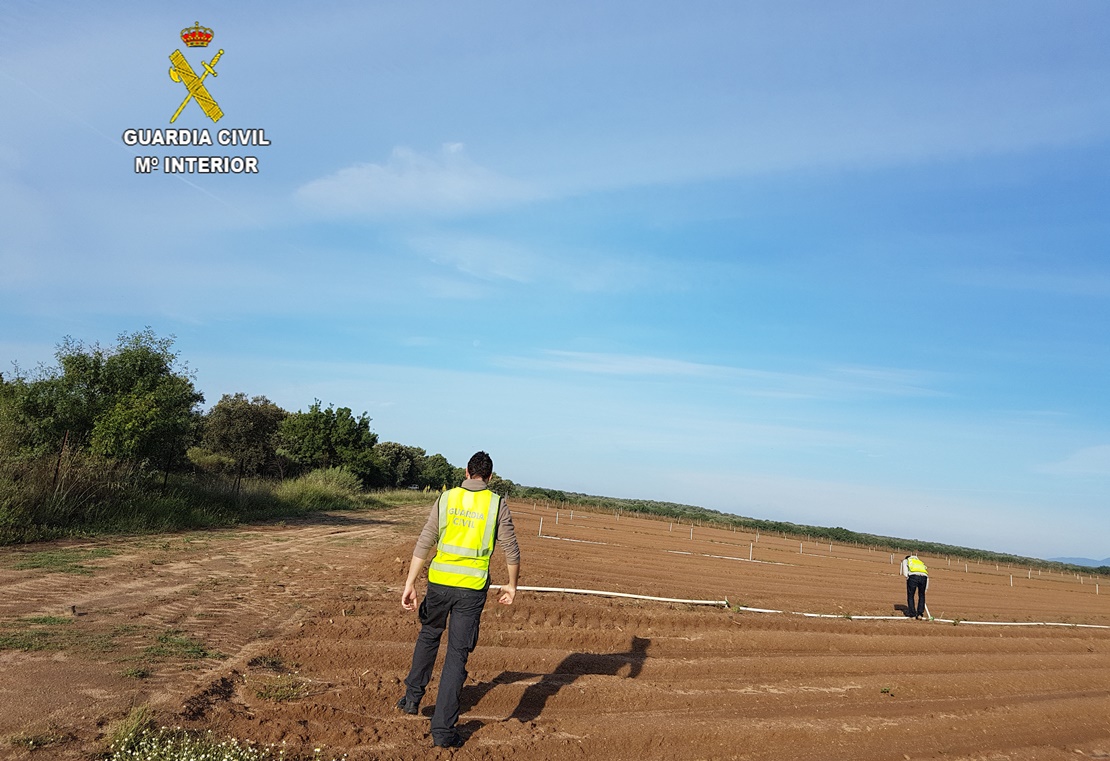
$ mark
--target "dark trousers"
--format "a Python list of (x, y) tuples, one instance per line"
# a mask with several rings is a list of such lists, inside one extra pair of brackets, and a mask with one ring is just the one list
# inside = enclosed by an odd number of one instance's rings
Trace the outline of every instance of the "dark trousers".
[[(921, 616), (925, 615), (925, 610), (926, 606), (925, 597), (928, 577), (921, 574), (910, 574), (907, 579), (907, 615), (911, 617)], [(915, 607), (915, 592), (917, 593), (918, 599), (918, 603)]]
[(407, 699), (418, 704), (422, 699), (431, 676), (444, 630), (448, 631), (447, 651), (442, 669), (431, 730), (434, 741), (444, 742), (452, 738), (459, 715), (460, 692), (468, 675), (465, 667), (469, 656), (478, 642), (481, 615), (487, 596), (487, 591), (452, 587), (429, 583), (427, 593), (419, 608), (419, 619), (422, 624), (415, 646), (411, 670), (405, 681)]

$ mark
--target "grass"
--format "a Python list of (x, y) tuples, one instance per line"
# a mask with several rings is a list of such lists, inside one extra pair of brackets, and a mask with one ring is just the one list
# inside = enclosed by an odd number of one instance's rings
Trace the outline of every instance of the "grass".
[(188, 636), (179, 630), (168, 630), (158, 636), (155, 644), (148, 647), (145, 652), (148, 658), (158, 660), (172, 658), (181, 658), (189, 660), (200, 660), (209, 658), (224, 659), (226, 655), (217, 651), (210, 651), (199, 641)]
[(74, 641), (74, 635), (68, 627), (73, 622), (70, 618), (51, 616), (37, 616), (20, 619), (12, 622), (0, 623), (0, 650), (18, 650), (30, 652), (38, 651), (61, 650)]
[(286, 666), (279, 656), (267, 654), (254, 657), (247, 664), (250, 669), (278, 672), (279, 676), (267, 676), (252, 680), (254, 693), (258, 698), (274, 702), (285, 702), (300, 699), (308, 694), (308, 682), (293, 673), (279, 673), (286, 670)]
[(30, 616), (14, 620), (0, 621), (0, 650), (45, 651), (76, 650), (88, 653), (108, 653), (118, 648), (117, 637), (130, 633), (136, 627), (116, 627), (109, 631), (77, 626), (74, 618), (60, 616)]
[(300, 699), (308, 694), (308, 683), (294, 675), (283, 675), (275, 678), (263, 679), (259, 685), (254, 688), (255, 695), (259, 698), (273, 702), (286, 702)]
[(72, 619), (67, 617), (55, 616), (33, 616), (20, 619), (20, 621), (35, 625), (53, 626), (58, 625), (64, 625), (72, 623)]
[(220, 740), (210, 731), (205, 733), (190, 732), (181, 728), (158, 727), (149, 708), (137, 707), (111, 730), (106, 761), (339, 761), (346, 758), (345, 754), (338, 758), (325, 756), (323, 748), (315, 748), (311, 756), (290, 752), (282, 745), (260, 745), (231, 738)]
[[(82, 456), (66, 461), (62, 480), (74, 488), (54, 488), (55, 458), (44, 458), (27, 463), (6, 462), (0, 457), (0, 545), (25, 543), (69, 537), (88, 537), (108, 535), (149, 535), (196, 528), (233, 528), (246, 523), (272, 521), (299, 517), (322, 510), (371, 510), (416, 504), (430, 504), (435, 494), (418, 490), (362, 491), (357, 478), (341, 467), (311, 472), (299, 478), (280, 482), (262, 479), (243, 480), (238, 490), (227, 480), (182, 473), (172, 474), (164, 490), (161, 477)], [(81, 562), (98, 556), (94, 550), (83, 555), (64, 554), (30, 560), (20, 568), (38, 568), (71, 573), (90, 573)], [(175, 547), (163, 539), (161, 549), (168, 551)]]
[(73, 732), (52, 726), (45, 731), (37, 733), (21, 733), (10, 738), (11, 745), (32, 751), (51, 746), (65, 743), (75, 740), (76, 736)]
[(272, 655), (263, 655), (254, 657), (248, 661), (248, 667), (258, 669), (263, 669), (273, 671), (282, 671), (285, 667), (282, 661), (279, 657)]
[(112, 556), (113, 552), (105, 548), (100, 548), (91, 550), (63, 549), (41, 551), (28, 554), (17, 561), (12, 567), (16, 570), (25, 570), (40, 569), (52, 572), (69, 573), (85, 575), (91, 575), (92, 570), (83, 565), (84, 562), (93, 559)]

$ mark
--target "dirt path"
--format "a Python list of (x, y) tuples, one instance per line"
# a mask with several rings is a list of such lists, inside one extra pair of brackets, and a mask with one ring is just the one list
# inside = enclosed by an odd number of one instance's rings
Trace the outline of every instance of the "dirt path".
[[(735, 605), (788, 611), (778, 614), (578, 595), (521, 593), (515, 606), (489, 605), (463, 697), (465, 746), (452, 755), (478, 759), (907, 759), (1039, 759), (1110, 758), (1110, 628), (996, 626), (861, 618), (894, 615), (905, 586), (889, 553), (690, 526), (630, 517), (535, 509), (529, 504), (513, 508), (524, 557), (522, 584), (723, 600)], [(310, 751), (317, 746), (358, 759), (448, 757), (430, 747), (427, 716), (407, 717), (394, 710), (411, 655), (417, 622), (399, 608), (400, 589), (423, 509), (399, 508), (388, 512), (338, 515), (290, 525), (79, 545), (70, 550), (110, 549), (114, 555), (87, 560), (90, 576), (11, 568), (33, 548), (0, 551), (0, 632), (41, 631), (42, 650), (0, 649), (0, 737), (0, 757), (86, 759), (106, 726), (134, 705), (153, 704), (173, 723)], [(1110, 626), (1110, 588), (1094, 580), (926, 557), (931, 570), (930, 611), (956, 622), (1043, 622)], [(55, 738), (47, 750), (31, 752), (19, 738)], [(495, 555), (494, 582), (504, 579), (504, 567)], [(791, 615), (790, 611), (826, 614), (828, 619)], [(423, 713), (434, 703), (434, 679)]]

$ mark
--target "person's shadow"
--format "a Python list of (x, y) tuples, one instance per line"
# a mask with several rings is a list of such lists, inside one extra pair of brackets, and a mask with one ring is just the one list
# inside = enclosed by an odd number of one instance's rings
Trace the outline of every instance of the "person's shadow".
[(552, 673), (545, 674), (505, 671), (495, 677), (490, 681), (464, 688), (461, 697), (461, 710), (467, 711), (478, 703), (483, 696), (499, 685), (509, 684), (539, 678), (526, 688), (518, 704), (509, 718), (525, 722), (534, 720), (541, 714), (548, 700), (581, 676), (591, 674), (617, 676), (624, 667), (628, 667), (627, 678), (636, 678), (641, 672), (651, 640), (633, 635), (628, 652), (598, 654), (594, 653), (572, 653), (562, 660)]

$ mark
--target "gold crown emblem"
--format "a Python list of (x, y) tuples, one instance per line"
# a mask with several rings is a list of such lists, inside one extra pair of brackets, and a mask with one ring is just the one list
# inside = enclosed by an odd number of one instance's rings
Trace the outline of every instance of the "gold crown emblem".
[(193, 27), (187, 27), (181, 31), (181, 38), (188, 47), (207, 47), (214, 35), (213, 30), (209, 28), (201, 27), (197, 21)]

